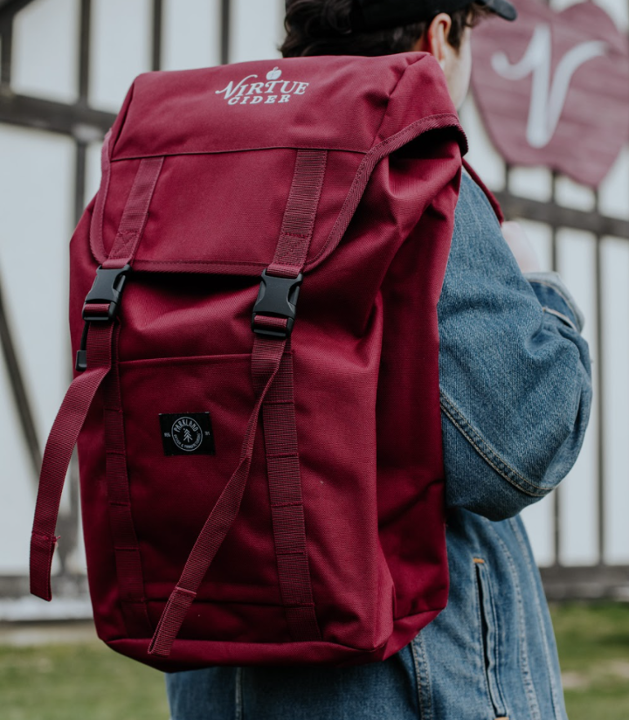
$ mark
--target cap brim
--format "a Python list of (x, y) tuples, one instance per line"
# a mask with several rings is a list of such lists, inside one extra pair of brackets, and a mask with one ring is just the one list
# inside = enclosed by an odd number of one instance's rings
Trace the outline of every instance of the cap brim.
[(517, 18), (518, 14), (516, 8), (507, 0), (477, 0), (479, 3), (484, 5), (497, 15), (506, 20), (513, 21)]

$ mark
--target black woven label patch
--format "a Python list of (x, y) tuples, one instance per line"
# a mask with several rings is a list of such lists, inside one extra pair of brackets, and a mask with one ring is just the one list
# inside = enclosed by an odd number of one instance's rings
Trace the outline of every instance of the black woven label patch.
[(160, 414), (160, 422), (165, 456), (186, 455), (215, 455), (215, 446), (210, 417), (209, 413), (183, 413), (179, 414)]

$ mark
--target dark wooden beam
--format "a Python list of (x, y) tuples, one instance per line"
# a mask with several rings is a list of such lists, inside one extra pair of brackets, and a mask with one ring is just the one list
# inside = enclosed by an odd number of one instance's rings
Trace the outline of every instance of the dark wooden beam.
[[(83, 575), (67, 574), (62, 577), (57, 575), (52, 577), (52, 583), (53, 597), (58, 598), (63, 598), (80, 599), (88, 597), (88, 590), (86, 577)], [(0, 576), (0, 598), (17, 600), (30, 596), (29, 578), (26, 576)], [(45, 609), (45, 604), (42, 600), (42, 605)], [(38, 618), (29, 618), (34, 620)]]
[(62, 103), (25, 96), (0, 93), (0, 122), (55, 132), (77, 137), (87, 141), (95, 141), (104, 136), (115, 120), (116, 114), (92, 109), (80, 103), (73, 105), (66, 105)]
[(629, 238), (629, 221), (604, 216), (594, 212), (587, 212), (550, 203), (512, 196), (505, 192), (497, 192), (496, 195), (508, 219), (521, 218), (547, 224), (552, 228), (574, 228), (592, 233), (598, 236), (611, 236), (623, 238)]
[(152, 38), (152, 70), (157, 71), (161, 70), (162, 62), (162, 37), (163, 15), (163, 4), (162, 0), (153, 0)]
[(78, 77), (79, 95), (80, 101), (87, 106), (89, 87), (90, 59), (91, 12), (91, 0), (81, 0), (78, 46), (78, 63), (79, 73)]
[(221, 5), (221, 53), (220, 51), (221, 64), (226, 64), (230, 62), (231, 40), (231, 0), (222, 0)]
[(34, 0), (0, 0), (0, 16), (9, 15), (14, 15), (32, 2)]
[(572, 600), (629, 599), (629, 566), (600, 566), (568, 567), (556, 566), (540, 569), (546, 595), (549, 600), (561, 601)]
[(15, 405), (17, 410), (23, 435), (28, 449), (34, 479), (38, 478), (41, 465), (41, 448), (34, 420), (34, 414), (19, 361), (7, 309), (3, 297), (2, 285), (0, 280), (0, 352), (3, 356)]
[(13, 24), (11, 16), (6, 17), (0, 16), (0, 39), (1, 43), (0, 54), (0, 85), (8, 86), (11, 81), (12, 51), (13, 37)]

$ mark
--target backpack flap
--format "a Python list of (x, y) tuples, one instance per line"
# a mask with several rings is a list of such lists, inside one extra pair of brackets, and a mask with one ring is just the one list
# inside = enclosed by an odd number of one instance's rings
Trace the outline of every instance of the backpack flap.
[(90, 240), (95, 259), (101, 264), (110, 252), (140, 157), (165, 156), (165, 163), (135, 266), (137, 270), (226, 273), (258, 275), (272, 260), (290, 187), (297, 149), (329, 150), (326, 177), (307, 265), (309, 269), (329, 255), (347, 227), (349, 217), (339, 217), (351, 190), (353, 211), (376, 164), (385, 156), (432, 128), (456, 127), (463, 152), (466, 145), (438, 65), (430, 55), (413, 53), (387, 58), (303, 58), (278, 61), (276, 69), (267, 61), (190, 71), (146, 74), (136, 80), (113, 130), (108, 157), (104, 158), (103, 179)]

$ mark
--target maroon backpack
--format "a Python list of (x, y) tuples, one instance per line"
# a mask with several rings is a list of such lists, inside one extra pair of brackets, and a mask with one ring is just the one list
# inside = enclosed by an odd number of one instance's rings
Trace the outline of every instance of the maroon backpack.
[(359, 663), (384, 659), (400, 649), (446, 605), (447, 590), (436, 310), (448, 256), (465, 140), (438, 64), (428, 55), (415, 53), (379, 58), (315, 57), (142, 75), (136, 80), (104, 145), (102, 185), (72, 237), (70, 323), (78, 370), (54, 424), (45, 452), (31, 547), (31, 590), (36, 595), (51, 600), (50, 571), (60, 495), (73, 447), (78, 442), (88, 577), (98, 635), (115, 650), (166, 671), (220, 664)]

